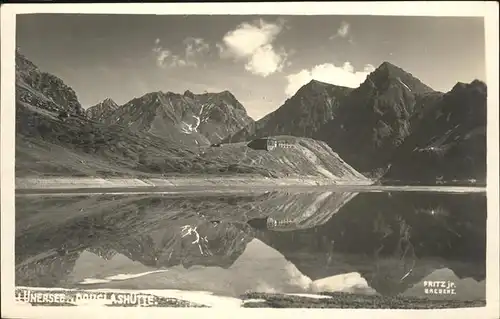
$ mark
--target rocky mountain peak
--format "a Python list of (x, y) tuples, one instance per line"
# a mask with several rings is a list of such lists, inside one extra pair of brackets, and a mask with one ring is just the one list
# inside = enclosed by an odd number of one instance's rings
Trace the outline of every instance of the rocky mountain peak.
[[(56, 76), (39, 70), (37, 66), (16, 50), (16, 56), (15, 60), (16, 68), (16, 92), (18, 100), (27, 103), (35, 104), (40, 108), (52, 112), (59, 112), (63, 111), (68, 113), (82, 115), (84, 111), (78, 99), (76, 92), (70, 87), (65, 84), (62, 79)], [(44, 94), (43, 98), (39, 95), (33, 94), (34, 90)]]
[(434, 92), (434, 90), (422, 82), (410, 73), (399, 67), (385, 60), (379, 67), (369, 74), (364, 83), (383, 91), (387, 90), (393, 83), (400, 86), (414, 94), (419, 94), (431, 92)]
[(450, 92), (451, 93), (457, 93), (465, 91), (470, 89), (474, 89), (482, 93), (486, 94), (487, 90), (487, 86), (484, 82), (477, 79), (476, 79), (469, 83), (459, 82), (458, 82), (454, 85)]
[(114, 111), (119, 108), (119, 106), (115, 101), (108, 97), (99, 103), (95, 105), (88, 108), (85, 112), (88, 117), (94, 120), (100, 121), (111, 114)]
[(313, 79), (303, 86), (297, 91), (296, 95), (307, 94), (311, 92), (317, 92), (322, 91), (329, 87), (334, 87), (335, 85)]
[(186, 97), (193, 99), (195, 98), (195, 97), (194, 93), (189, 90), (186, 90), (183, 95)]
[(118, 105), (113, 99), (109, 98), (105, 98), (102, 102), (102, 104), (104, 104), (110, 106), (118, 106)]

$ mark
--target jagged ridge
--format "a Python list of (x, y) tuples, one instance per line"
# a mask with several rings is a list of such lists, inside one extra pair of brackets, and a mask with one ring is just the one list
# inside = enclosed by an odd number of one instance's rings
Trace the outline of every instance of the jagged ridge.
[(216, 93), (195, 94), (187, 90), (183, 95), (170, 92), (159, 92), (147, 93), (141, 97), (133, 99), (103, 118), (103, 123), (123, 125), (133, 130), (149, 132), (160, 137), (166, 137), (178, 140), (186, 144), (190, 144), (190, 139), (194, 139), (193, 145), (204, 145), (221, 142), (219, 141), (253, 122), (240, 102), (228, 91)]

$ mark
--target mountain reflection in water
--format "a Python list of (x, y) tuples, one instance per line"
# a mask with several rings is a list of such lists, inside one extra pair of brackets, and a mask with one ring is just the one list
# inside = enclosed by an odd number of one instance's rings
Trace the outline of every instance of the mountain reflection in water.
[(16, 284), (20, 286), (40, 287), (204, 290), (227, 296), (238, 296), (246, 292), (317, 293), (327, 291), (342, 291), (368, 294), (424, 296), (423, 282), (427, 280), (450, 280), (456, 283), (456, 296), (425, 296), (429, 298), (485, 299), (486, 221), (486, 196), (482, 193), (457, 194), (449, 193), (383, 192), (362, 193), (318, 192), (275, 192), (254, 195), (215, 194), (197, 195), (120, 195), (16, 197)]

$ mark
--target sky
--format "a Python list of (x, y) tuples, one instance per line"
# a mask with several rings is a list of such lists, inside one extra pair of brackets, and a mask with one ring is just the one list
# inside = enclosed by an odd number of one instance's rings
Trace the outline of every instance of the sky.
[(470, 82), (475, 79), (486, 81), (484, 18), (458, 17), (361, 16), (324, 15), (318, 16), (176, 15), (37, 14), (17, 15), (16, 45), (23, 54), (43, 71), (56, 75), (75, 90), (82, 105), (87, 108), (109, 97), (119, 104), (154, 91), (182, 93), (187, 90), (197, 93), (231, 91), (245, 107), (249, 115), (256, 120), (275, 110), (301, 87), (312, 79), (354, 88), (364, 81), (367, 75), (385, 61), (399, 66), (436, 90), (448, 91), (458, 82)]

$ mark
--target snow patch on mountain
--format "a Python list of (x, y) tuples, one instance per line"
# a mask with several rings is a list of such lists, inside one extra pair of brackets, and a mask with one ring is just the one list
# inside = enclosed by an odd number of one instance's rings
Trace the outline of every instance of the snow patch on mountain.
[(181, 124), (181, 131), (186, 134), (191, 134), (196, 131), (193, 128), (192, 124), (189, 124), (184, 121), (182, 121)]
[(198, 128), (201, 122), (201, 119), (200, 121), (205, 105), (206, 104), (202, 104), (201, 109), (200, 107), (200, 111), (198, 115), (199, 116), (193, 115), (193, 116), (196, 120), (197, 121), (194, 128), (193, 129), (194, 132), (198, 132)]
[(399, 77), (398, 80), (406, 89), (407, 89), (411, 92), (413, 91), (407, 86), (409, 85), (406, 85)]

